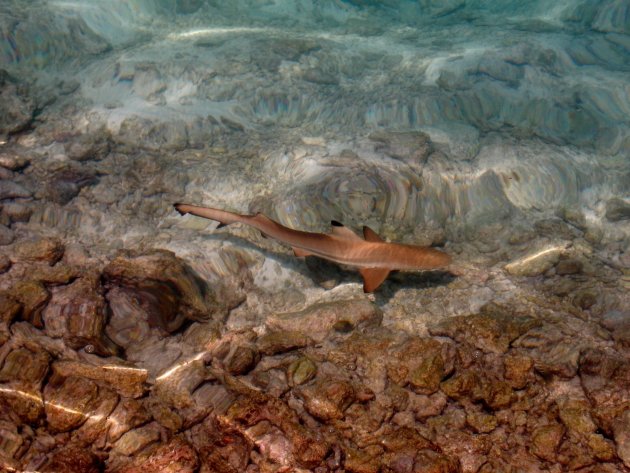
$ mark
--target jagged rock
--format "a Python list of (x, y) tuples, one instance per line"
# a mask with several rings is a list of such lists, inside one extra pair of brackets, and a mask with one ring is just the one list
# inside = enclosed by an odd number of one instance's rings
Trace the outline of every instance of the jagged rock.
[(11, 261), (9, 257), (3, 254), (0, 254), (0, 274), (2, 274), (8, 271), (11, 267)]
[(9, 228), (6, 225), (0, 224), (0, 246), (5, 246), (11, 244), (15, 239), (15, 233)]
[(197, 454), (191, 445), (179, 437), (175, 437), (168, 442), (159, 446), (149, 455), (142, 455), (134, 459), (130, 464), (119, 469), (116, 473), (192, 473), (196, 472), (199, 464), (199, 460)]
[(216, 291), (209, 287), (180, 259), (171, 252), (162, 250), (155, 250), (146, 254), (119, 256), (103, 269), (103, 277), (108, 288), (121, 287), (133, 292), (140, 304), (149, 313), (149, 324), (171, 332), (180, 328), (185, 318), (198, 321), (202, 321), (212, 317), (222, 318), (227, 310)]
[(89, 350), (106, 355), (116, 354), (117, 350), (113, 343), (103, 335), (106, 317), (106, 306), (98, 278), (94, 276), (81, 278), (69, 285), (51, 289), (53, 296), (42, 314), (44, 321), (46, 333), (52, 337), (62, 337), (71, 348), (78, 349), (89, 346)]
[(257, 347), (261, 354), (266, 355), (274, 355), (294, 350), (299, 348), (303, 348), (307, 346), (309, 342), (309, 338), (301, 332), (279, 331), (281, 332), (271, 332), (264, 335), (257, 340)]
[(235, 375), (240, 375), (245, 374), (254, 369), (260, 358), (260, 356), (255, 347), (246, 345), (236, 345), (225, 358), (224, 361), (225, 367), (228, 372)]
[(579, 436), (584, 436), (597, 430), (597, 426), (591, 418), (590, 410), (587, 402), (580, 400), (567, 400), (567, 401), (559, 403), (559, 418), (567, 429), (568, 432)]
[(486, 413), (478, 411), (467, 413), (466, 420), (467, 424), (471, 427), (474, 432), (479, 433), (488, 433), (492, 431), (496, 428), (498, 424), (496, 416)]
[(18, 86), (17, 80), (13, 78), (4, 70), (0, 70), (0, 135), (12, 134), (23, 130), (29, 126), (33, 119), (33, 115), (36, 107), (32, 99), (22, 92)]
[(593, 415), (599, 428), (610, 435), (613, 431), (613, 423), (625, 410), (630, 409), (630, 361), (627, 356), (622, 356), (616, 353), (598, 349), (587, 349), (581, 354), (579, 362), (579, 374), (582, 386), (588, 398), (594, 406)]
[(150, 444), (160, 440), (161, 427), (155, 422), (152, 422), (146, 425), (129, 431), (122, 435), (122, 437), (114, 443), (112, 453), (130, 456), (135, 454)]
[(98, 386), (92, 381), (75, 376), (71, 376), (67, 378), (52, 377), (44, 389), (45, 410), (48, 428), (52, 432), (66, 432), (78, 427), (86, 421), (89, 415), (98, 405)]
[(342, 419), (344, 416), (344, 412), (355, 400), (355, 391), (351, 384), (346, 381), (337, 379), (322, 378), (316, 381), (314, 385), (302, 388), (300, 394), (304, 399), (304, 407), (310, 414), (317, 418), (325, 421), (329, 421), (335, 419)]
[(129, 366), (109, 362), (99, 365), (76, 361), (62, 360), (52, 364), (53, 372), (61, 377), (80, 376), (87, 379), (103, 382), (103, 384), (113, 388), (122, 396), (135, 398), (143, 395), (145, 390), (143, 384), (146, 382), (148, 374), (146, 370)]
[(32, 196), (32, 192), (20, 184), (9, 180), (0, 179), (0, 200), (12, 199), (19, 198), (28, 198)]
[(16, 202), (7, 202), (2, 205), (2, 213), (10, 218), (11, 222), (28, 222), (32, 213), (32, 209), (27, 205), (22, 203)]
[(0, 382), (21, 381), (39, 387), (47, 373), (51, 359), (50, 355), (46, 352), (39, 351), (35, 353), (27, 349), (19, 348), (10, 352), (4, 361), (4, 365), (0, 371)]
[(534, 360), (527, 356), (509, 355), (504, 358), (504, 376), (511, 384), (516, 389), (522, 389), (526, 387), (528, 383), (534, 380), (533, 374)]
[(0, 322), (4, 323), (9, 324), (18, 316), (22, 308), (21, 304), (14, 298), (9, 295), (4, 293), (0, 293)]
[(0, 394), (0, 406), (4, 405), (8, 407), (13, 413), (19, 417), (22, 422), (29, 424), (34, 424), (44, 415), (44, 399), (40, 390), (32, 384), (18, 381), (12, 381), (1, 385)]
[(382, 152), (388, 156), (411, 164), (422, 165), (426, 163), (428, 157), (432, 151), (432, 145), (429, 136), (422, 132), (418, 131), (409, 131), (405, 132), (395, 131), (376, 131), (369, 134), (369, 139), (377, 143), (376, 150)]
[(269, 317), (266, 324), (272, 329), (306, 333), (311, 338), (316, 341), (322, 341), (338, 322), (347, 321), (355, 327), (362, 327), (379, 325), (382, 318), (382, 313), (375, 305), (363, 299), (329, 302), (315, 304), (299, 312), (276, 314)]
[(146, 423), (152, 418), (141, 402), (137, 400), (122, 398), (109, 417), (110, 421), (110, 426), (107, 435), (108, 442), (113, 443), (117, 441), (123, 434), (138, 426)]
[(581, 272), (584, 264), (580, 261), (575, 259), (568, 259), (559, 261), (556, 267), (556, 274), (561, 275), (566, 275), (577, 274)]
[(208, 376), (202, 359), (194, 358), (179, 360), (175, 366), (170, 367), (157, 377), (154, 386), (153, 393), (167, 405), (178, 409), (182, 409), (193, 405), (192, 393)]
[(70, 167), (56, 171), (48, 178), (41, 197), (60, 205), (64, 205), (68, 203), (79, 194), (82, 188), (98, 183), (98, 178), (94, 173), (84, 169)]
[(431, 394), (437, 391), (443, 378), (452, 372), (455, 353), (448, 344), (443, 344), (433, 339), (411, 338), (402, 345), (390, 352), (392, 355), (391, 360), (387, 364), (387, 372), (390, 379), (401, 386), (409, 385), (416, 392), (420, 394)]
[(630, 468), (630, 409), (628, 409), (614, 421), (613, 428), (614, 438), (617, 450), (617, 454), (626, 467)]
[(532, 433), (532, 444), (529, 450), (538, 457), (544, 460), (551, 462), (556, 461), (557, 450), (563, 438), (565, 430), (562, 425), (555, 423), (537, 427)]
[(429, 327), (429, 332), (433, 335), (447, 336), (461, 343), (469, 343), (487, 353), (505, 353), (513, 341), (533, 328), (539, 326), (540, 322), (529, 317), (516, 315), (499, 306), (490, 304), (483, 307), (479, 314), (452, 317), (439, 324)]
[(61, 241), (55, 238), (34, 238), (36, 239), (24, 240), (15, 244), (11, 256), (12, 260), (18, 262), (36, 262), (40, 261), (48, 263), (52, 266), (62, 258), (64, 251), (64, 246)]
[(30, 159), (15, 152), (9, 151), (0, 152), (0, 167), (8, 169), (12, 171), (18, 171), (23, 169), (30, 164)]
[(99, 473), (102, 469), (101, 463), (95, 455), (87, 449), (83, 449), (74, 447), (63, 447), (53, 453), (45, 464), (39, 471), (43, 473), (57, 473), (61, 472), (68, 473)]
[(73, 432), (73, 437), (78, 444), (85, 445), (96, 445), (102, 449), (105, 445), (106, 435), (111, 424), (109, 417), (119, 401), (119, 397), (113, 390), (100, 386), (98, 401), (95, 408), (89, 415), (86, 421), (78, 429)]
[(84, 162), (82, 161), (99, 160), (105, 157), (110, 150), (108, 136), (105, 132), (100, 133), (83, 135), (72, 141), (64, 144), (66, 152), (69, 158), (75, 161)]
[(606, 218), (610, 221), (616, 222), (618, 221), (630, 219), (630, 204), (624, 200), (619, 198), (614, 198), (609, 200), (606, 204)]
[(39, 328), (43, 328), (42, 312), (50, 299), (50, 294), (40, 282), (36, 281), (20, 281), (9, 290), (8, 294), (22, 305), (22, 318)]

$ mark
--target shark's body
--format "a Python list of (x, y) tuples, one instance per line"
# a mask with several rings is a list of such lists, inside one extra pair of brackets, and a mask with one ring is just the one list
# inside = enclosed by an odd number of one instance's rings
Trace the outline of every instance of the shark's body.
[(221, 222), (221, 226), (239, 222), (252, 226), (268, 236), (291, 246), (296, 256), (317, 256), (334, 262), (359, 268), (364, 281), (364, 292), (372, 292), (378, 288), (392, 270), (429, 270), (447, 266), (450, 262), (450, 256), (434, 248), (403, 244), (385, 242), (369, 227), (363, 227), (364, 239), (351, 230), (334, 221), (332, 232), (327, 234), (299, 231), (284, 226), (261, 214), (249, 216), (216, 209), (183, 204), (175, 204), (176, 210), (183, 215), (187, 213)]

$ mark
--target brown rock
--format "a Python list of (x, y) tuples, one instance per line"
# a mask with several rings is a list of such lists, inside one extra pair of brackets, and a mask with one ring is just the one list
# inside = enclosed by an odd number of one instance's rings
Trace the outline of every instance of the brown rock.
[(271, 329), (307, 333), (309, 337), (316, 341), (323, 341), (336, 324), (341, 321), (347, 321), (355, 327), (375, 326), (381, 324), (382, 314), (378, 307), (365, 299), (318, 303), (298, 312), (271, 315), (267, 320), (267, 324)]
[(39, 238), (35, 239), (20, 241), (14, 245), (12, 257), (16, 261), (31, 261), (35, 262), (40, 261), (53, 265), (62, 258), (64, 251), (64, 247), (60, 240), (53, 238)]
[(34, 353), (28, 349), (19, 348), (10, 352), (6, 358), (0, 374), (0, 382), (21, 381), (39, 387), (47, 373), (51, 357), (47, 352), (38, 352)]
[(192, 392), (208, 377), (203, 360), (193, 358), (180, 360), (175, 366), (170, 367), (156, 378), (153, 390), (154, 394), (167, 405), (180, 409), (192, 406), (194, 402), (192, 398)]
[(60, 285), (67, 284), (78, 277), (79, 271), (75, 268), (73, 268), (62, 263), (59, 263), (52, 266), (45, 264), (34, 265), (30, 272), (30, 278), (41, 283), (49, 285)]
[(171, 252), (162, 250), (156, 250), (151, 253), (118, 257), (103, 270), (103, 276), (109, 288), (122, 287), (133, 291), (141, 305), (146, 308), (150, 316), (149, 324), (157, 326), (168, 332), (176, 330), (181, 326), (185, 318), (193, 320), (202, 321), (214, 316), (222, 318), (226, 314), (227, 307), (221, 303), (218, 294), (199, 277), (180, 259)]
[(392, 361), (387, 363), (387, 372), (390, 379), (401, 386), (410, 385), (418, 394), (432, 394), (438, 390), (442, 379), (453, 370), (454, 351), (450, 350), (450, 346), (428, 338), (424, 339), (415, 337), (408, 340), (392, 352)]
[(22, 308), (21, 304), (15, 299), (9, 295), (5, 293), (0, 293), (0, 322), (4, 323), (9, 324), (18, 316)]
[(486, 413), (479, 411), (475, 411), (467, 413), (466, 420), (467, 424), (472, 428), (474, 432), (479, 433), (488, 433), (494, 430), (497, 426), (497, 419), (494, 415)]
[(378, 449), (375, 451), (370, 451), (371, 449), (366, 449), (362, 450), (350, 448), (346, 448), (345, 453), (344, 470), (350, 473), (378, 473), (380, 470), (382, 453)]
[(98, 397), (98, 387), (94, 382), (80, 377), (73, 376), (63, 379), (53, 378), (46, 386), (44, 390), (44, 396), (46, 400), (45, 409), (48, 427), (51, 432), (66, 432), (79, 426), (85, 422), (88, 416), (95, 407)]
[(51, 299), (43, 313), (44, 322), (47, 334), (52, 337), (62, 337), (67, 344), (74, 349), (79, 349), (89, 345), (92, 351), (104, 355), (114, 355), (117, 351), (116, 346), (103, 335), (106, 317), (106, 307), (105, 300), (102, 295), (98, 279), (94, 278), (81, 278), (69, 285), (52, 289), (53, 294)]
[(199, 465), (199, 460), (195, 451), (190, 444), (176, 436), (167, 443), (160, 446), (156, 449), (146, 458), (138, 458), (133, 460), (131, 464), (119, 470), (118, 473), (192, 473), (196, 472)]
[(568, 275), (577, 274), (581, 272), (584, 264), (580, 261), (575, 259), (568, 259), (566, 260), (561, 260), (556, 266), (556, 274), (561, 275)]
[(298, 386), (307, 382), (314, 378), (317, 372), (317, 365), (310, 359), (306, 357), (302, 357), (290, 364), (287, 370), (287, 380), (289, 385), (293, 387)]
[(264, 355), (274, 355), (291, 351), (299, 348), (303, 348), (307, 346), (309, 342), (308, 337), (301, 332), (289, 331), (281, 331), (277, 332), (271, 332), (264, 335), (257, 340), (257, 346), (259, 351)]
[(161, 430), (159, 426), (155, 421), (151, 423), (126, 432), (114, 445), (112, 451), (115, 453), (130, 456), (138, 452), (150, 444), (159, 440), (161, 435), (160, 432)]
[(44, 414), (44, 401), (40, 390), (35, 387), (31, 384), (17, 381), (13, 381), (8, 383), (1, 385), (0, 394), (0, 405), (4, 405), (9, 407), (10, 411), (17, 415), (24, 423), (33, 424), (37, 422)]
[(0, 254), (0, 274), (2, 274), (8, 271), (11, 267), (11, 261), (9, 257), (3, 254)]
[(183, 428), (184, 420), (173, 407), (162, 402), (157, 398), (151, 397), (144, 403), (153, 418), (159, 425), (172, 432), (180, 431)]
[(437, 325), (429, 327), (429, 332), (433, 335), (447, 336), (461, 343), (469, 343), (486, 353), (494, 353), (501, 354), (506, 352), (513, 341), (534, 327), (539, 326), (540, 322), (526, 316), (517, 316), (494, 304), (490, 304), (483, 307), (480, 314), (452, 317)]
[(559, 415), (560, 419), (570, 433), (580, 436), (584, 436), (597, 430), (597, 426), (593, 421), (591, 416), (589, 407), (587, 402), (582, 400), (567, 400), (559, 404)]
[(541, 459), (552, 462), (556, 461), (557, 450), (563, 438), (565, 430), (561, 424), (550, 424), (536, 428), (532, 434), (532, 444), (530, 448), (531, 452)]
[(630, 468), (630, 409), (626, 409), (619, 417), (617, 417), (613, 423), (613, 429), (615, 444), (616, 444), (617, 454), (626, 467)]
[(304, 407), (310, 414), (319, 419), (326, 421), (334, 419), (340, 419), (344, 417), (344, 411), (355, 401), (355, 392), (352, 386), (347, 382), (342, 380), (322, 378), (312, 386), (303, 388), (300, 393), (304, 400)]
[(118, 395), (111, 389), (100, 387), (98, 394), (98, 401), (94, 402), (96, 407), (90, 412), (86, 421), (77, 430), (73, 432), (73, 437), (78, 444), (87, 446), (96, 445), (100, 448), (104, 448), (108, 430), (111, 424), (109, 417), (119, 401)]
[(237, 345), (230, 352), (224, 361), (225, 366), (228, 372), (235, 375), (240, 375), (245, 374), (254, 369), (260, 358), (260, 357), (254, 346), (244, 345)]
[(596, 349), (590, 349), (583, 352), (580, 361), (580, 368), (579, 372), (582, 386), (593, 406), (592, 414), (595, 418), (599, 427), (605, 431), (611, 437), (613, 433), (613, 425), (616, 420), (625, 410), (630, 409), (630, 358), (614, 352)]
[(106, 363), (99, 365), (95, 365), (79, 361), (56, 361), (52, 366), (54, 373), (61, 377), (80, 376), (80, 377), (100, 382), (115, 389), (121, 396), (137, 398), (143, 395), (145, 390), (144, 384), (148, 375), (147, 370), (119, 364), (111, 363)]
[(2, 213), (8, 216), (12, 222), (28, 222), (32, 214), (32, 209), (28, 205), (16, 202), (8, 202), (3, 204), (2, 209)]
[(70, 447), (64, 447), (54, 452), (47, 463), (39, 470), (43, 473), (99, 473), (101, 470), (101, 466), (99, 461), (96, 456), (86, 449)]
[(504, 363), (505, 377), (515, 389), (522, 389), (526, 387), (528, 383), (533, 380), (533, 371), (534, 363), (533, 359), (527, 356), (515, 355), (509, 355), (504, 358)]
[(424, 449), (417, 452), (413, 469), (413, 473), (454, 473), (459, 472), (458, 462), (442, 454), (432, 450)]
[(108, 431), (107, 438), (108, 442), (113, 443), (117, 441), (123, 434), (138, 426), (146, 423), (152, 418), (141, 402), (132, 399), (128, 399), (122, 398), (108, 418), (110, 426)]
[(9, 295), (22, 304), (22, 318), (39, 328), (43, 328), (42, 312), (46, 306), (50, 298), (50, 294), (40, 282), (34, 281), (20, 281), (13, 286), (9, 291)]

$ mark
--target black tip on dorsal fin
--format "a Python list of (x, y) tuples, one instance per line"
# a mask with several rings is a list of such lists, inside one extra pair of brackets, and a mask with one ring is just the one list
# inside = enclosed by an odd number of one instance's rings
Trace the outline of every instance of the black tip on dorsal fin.
[(338, 221), (334, 220), (331, 220), (331, 225), (335, 227), (343, 227), (344, 225)]
[(378, 242), (382, 242), (383, 240), (375, 231), (370, 228), (366, 226), (363, 227), (363, 231), (364, 239), (367, 241)]
[(217, 229), (223, 228), (224, 227), (228, 225), (224, 223), (219, 223), (216, 228)]
[(187, 212), (181, 210), (180, 207), (184, 204), (179, 203), (175, 203), (174, 206), (175, 210), (182, 216), (186, 214)]

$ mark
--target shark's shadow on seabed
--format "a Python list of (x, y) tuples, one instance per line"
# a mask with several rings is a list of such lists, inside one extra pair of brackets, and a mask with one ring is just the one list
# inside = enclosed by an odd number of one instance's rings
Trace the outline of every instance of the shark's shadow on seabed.
[[(288, 266), (306, 278), (311, 279), (316, 284), (326, 289), (331, 289), (336, 286), (345, 283), (356, 283), (361, 285), (363, 281), (359, 273), (354, 269), (314, 256), (297, 259), (287, 247), (287, 253), (281, 253), (272, 249), (266, 248), (246, 238), (235, 235), (226, 230), (219, 233), (209, 233), (203, 235), (203, 239), (225, 241), (233, 243), (237, 247), (252, 250), (259, 252), (265, 257), (275, 261), (282, 266)], [(427, 270), (414, 272), (404, 271), (392, 271), (381, 287), (374, 293), (378, 303), (387, 302), (399, 289), (423, 289), (445, 285), (453, 281), (457, 276), (446, 270)], [(275, 245), (286, 247), (276, 241)]]

